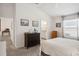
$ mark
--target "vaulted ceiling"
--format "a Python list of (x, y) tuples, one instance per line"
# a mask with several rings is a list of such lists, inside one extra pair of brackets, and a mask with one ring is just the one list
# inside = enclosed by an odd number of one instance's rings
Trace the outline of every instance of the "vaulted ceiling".
[(35, 3), (34, 5), (39, 8), (43, 11), (47, 13), (48, 15), (52, 16), (56, 16), (67, 15), (79, 12), (79, 3)]

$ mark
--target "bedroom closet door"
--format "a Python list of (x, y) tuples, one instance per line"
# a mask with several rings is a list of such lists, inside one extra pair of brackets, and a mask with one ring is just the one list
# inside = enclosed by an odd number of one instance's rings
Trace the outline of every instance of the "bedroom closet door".
[(77, 28), (78, 30), (78, 24), (77, 19), (73, 19), (69, 20), (63, 20), (63, 31), (64, 37), (69, 38), (77, 39), (77, 34), (78, 36), (77, 30), (78, 32)]

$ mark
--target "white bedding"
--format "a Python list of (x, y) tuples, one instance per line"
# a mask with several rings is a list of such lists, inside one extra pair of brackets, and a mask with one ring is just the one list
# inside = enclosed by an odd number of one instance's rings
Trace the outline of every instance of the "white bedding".
[(69, 39), (63, 38), (54, 38), (56, 39), (43, 40), (41, 40), (41, 50), (45, 53), (49, 55), (56, 56), (78, 56), (79, 54), (79, 41)]

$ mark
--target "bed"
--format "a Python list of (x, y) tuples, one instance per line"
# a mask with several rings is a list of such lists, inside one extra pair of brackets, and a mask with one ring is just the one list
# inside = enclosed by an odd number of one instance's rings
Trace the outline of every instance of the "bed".
[(53, 38), (55, 39), (42, 40), (41, 41), (41, 51), (48, 55), (53, 56), (79, 56), (79, 41), (75, 40), (73, 40), (65, 38)]

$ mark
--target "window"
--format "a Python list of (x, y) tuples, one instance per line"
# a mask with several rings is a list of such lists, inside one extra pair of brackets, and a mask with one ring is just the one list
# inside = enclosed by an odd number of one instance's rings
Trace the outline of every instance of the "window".
[(79, 20), (77, 19), (73, 19), (71, 20), (63, 20), (63, 29), (64, 37), (69, 38), (78, 39), (79, 27)]

